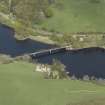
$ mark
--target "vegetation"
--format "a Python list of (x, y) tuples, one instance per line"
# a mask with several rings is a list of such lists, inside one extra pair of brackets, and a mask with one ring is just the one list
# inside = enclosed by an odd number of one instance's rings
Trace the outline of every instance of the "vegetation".
[(49, 7), (49, 3), (48, 0), (20, 0), (22, 1), (14, 0), (0, 0), (0, 1), (2, 5), (2, 7), (6, 7), (8, 8), (4, 8), (5, 11), (11, 15), (16, 16), (14, 17), (18, 18), (23, 22), (25, 23), (23, 24), (29, 24), (27, 23), (31, 24), (36, 21), (37, 23), (38, 19), (39, 21), (41, 17), (41, 13), (46, 16), (49, 14), (47, 11)]
[(105, 47), (105, 34), (65, 34), (61, 36), (50, 36), (53, 41), (57, 43), (56, 44), (60, 45), (61, 46), (66, 46), (67, 45), (72, 47), (73, 48), (79, 48), (94, 47)]
[(59, 32), (67, 33), (76, 32), (105, 32), (104, 29), (105, 31), (104, 17), (105, 19), (105, 9), (104, 4), (105, 6), (105, 1), (103, 0), (56, 0), (55, 6), (54, 4), (52, 7), (52, 9), (54, 14), (52, 18), (48, 18), (47, 20), (43, 21), (43, 23), (39, 26), (46, 28), (48, 30), (53, 30)]
[[(12, 16), (15, 19), (19, 18), (18, 19), (25, 24), (38, 26), (37, 25), (39, 24), (39, 28), (40, 27), (50, 30), (53, 30), (59, 32), (98, 32), (104, 32), (104, 20), (105, 16), (104, 13), (105, 9), (104, 7), (105, 1), (103, 0), (85, 0), (87, 1), (81, 0), (65, 0), (67, 1), (61, 0), (39, 0), (20, 0), (22, 1), (14, 0), (0, 0), (0, 11), (7, 14), (12, 14)], [(28, 7), (28, 11), (27, 9)]]
[[(69, 45), (74, 48), (81, 48), (85, 47), (98, 46), (105, 47), (105, 33), (97, 34), (99, 32), (104, 32), (105, 28), (105, 0), (0, 0), (0, 22), (10, 26), (10, 27), (14, 28), (17, 38), (21, 39), (31, 35), (31, 38), (39, 41), (49, 42), (49, 37), (51, 38), (50, 43), (53, 43), (53, 41), (57, 44), (61, 46)], [(94, 77), (89, 78), (87, 75), (83, 77), (83, 81), (77, 80), (75, 76), (70, 77), (70, 79), (66, 79), (69, 77), (65, 71), (65, 67), (60, 61), (54, 60), (51, 66), (51, 71), (49, 75), (47, 75), (50, 80), (44, 79), (42, 73), (35, 72), (35, 64), (31, 64), (31, 59), (29, 56), (25, 55), (21, 57), (17, 57), (14, 59), (7, 55), (0, 55), (0, 105), (105, 105), (105, 79), (97, 79)], [(96, 32), (97, 33), (91, 33), (91, 32)], [(92, 34), (88, 34), (89, 31), (90, 33)]]
[(52, 65), (50, 66), (51, 70), (48, 74), (48, 79), (68, 79), (69, 78), (66, 72), (65, 65), (63, 64), (59, 61), (54, 59)]
[[(20, 0), (22, 1), (16, 0), (0, 0), (0, 21), (14, 28), (15, 29), (17, 38), (21, 39), (31, 35), (36, 36), (38, 35), (42, 36), (42, 37), (46, 35), (48, 38), (49, 41), (49, 36), (51, 36), (51, 40), (58, 42), (56, 43), (61, 45), (61, 43), (64, 45), (69, 44), (73, 46), (71, 47), (78, 48), (88, 47), (95, 46), (99, 46), (104, 47), (105, 45), (103, 35), (105, 36), (104, 33), (100, 35), (95, 33), (93, 34), (82, 34), (85, 35), (81, 37), (85, 38), (83, 37), (86, 35), (88, 36), (82, 41), (79, 40), (79, 36), (80, 38), (82, 33), (80, 33), (76, 39), (75, 39), (71, 37), (75, 35), (75, 33), (82, 32), (104, 32), (105, 28), (104, 30), (105, 25), (104, 22), (105, 14), (104, 16), (105, 8), (104, 6), (105, 2), (104, 0), (56, 0)], [(38, 38), (43, 40), (40, 40), (46, 42), (48, 41), (43, 39), (44, 38)], [(39, 40), (36, 37), (32, 39)]]
[(28, 63), (24, 62), (13, 62), (15, 63), (7, 64), (1, 64), (0, 67), (0, 105), (42, 105), (84, 105), (86, 102), (86, 105), (104, 105), (105, 101), (105, 87), (100, 85), (94, 84), (89, 82), (85, 82), (77, 80), (47, 80), (43, 79), (43, 75), (42, 74), (37, 72), (33, 72), (35, 68), (35, 65), (33, 64)]
[(10, 26), (15, 29), (17, 37), (18, 36), (20, 35), (22, 37), (20, 38), (25, 37), (26, 37), (30, 35), (35, 35), (37, 34), (36, 31), (35, 31), (33, 26), (36, 24), (38, 24), (45, 19), (50, 17), (54, 14), (53, 13), (50, 7), (49, 0), (20, 0), (22, 1), (16, 0), (0, 0), (0, 20), (1, 22), (6, 24)]
[(13, 59), (8, 55), (6, 55), (0, 54), (0, 64), (6, 64), (14, 62), (13, 61)]

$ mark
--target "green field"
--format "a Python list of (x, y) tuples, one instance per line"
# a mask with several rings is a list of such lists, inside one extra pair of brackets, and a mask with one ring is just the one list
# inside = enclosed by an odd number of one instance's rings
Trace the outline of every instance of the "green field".
[[(44, 80), (42, 74), (36, 73), (38, 72), (33, 72), (35, 69), (35, 65), (27, 63), (21, 62), (14, 62), (16, 63), (6, 64), (1, 64), (0, 67), (0, 105), (83, 105), (81, 104), (74, 104), (77, 103), (82, 103), (90, 101), (92, 103), (92, 102), (96, 103), (96, 102), (100, 104), (89, 104), (90, 105), (104, 105), (105, 101), (105, 87), (103, 86), (101, 86), (87, 82), (78, 81), (68, 80)], [(87, 103), (86, 105), (88, 105)], [(97, 101), (98, 100), (100, 101)]]
[[(95, 32), (105, 32), (105, 0), (98, 0), (101, 2), (97, 3), (91, 3), (92, 0), (55, 0), (58, 2), (61, 2), (59, 3), (61, 4), (57, 3), (57, 6), (51, 6), (53, 7), (53, 11), (54, 15), (53, 17), (45, 20), (40, 26), (49, 30), (57, 31), (62, 32), (86, 32), (90, 31)], [(97, 1), (95, 0), (93, 0), (93, 1)]]

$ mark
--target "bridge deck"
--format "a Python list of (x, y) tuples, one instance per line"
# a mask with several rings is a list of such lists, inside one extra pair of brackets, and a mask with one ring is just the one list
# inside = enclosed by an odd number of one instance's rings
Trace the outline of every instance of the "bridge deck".
[(54, 51), (62, 49), (65, 49), (65, 47), (60, 47), (62, 48), (55, 48), (44, 50), (35, 52), (30, 54), (30, 55), (34, 55), (35, 54), (48, 52)]
[(53, 54), (65, 51), (70, 49), (70, 47), (68, 46), (64, 47), (62, 47), (49, 49), (45, 50), (39, 51), (29, 54), (30, 56), (39, 57), (41, 56)]

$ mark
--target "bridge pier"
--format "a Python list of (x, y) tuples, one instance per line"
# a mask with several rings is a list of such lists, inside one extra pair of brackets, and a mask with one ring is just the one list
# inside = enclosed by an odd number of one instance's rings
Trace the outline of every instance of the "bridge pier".
[(52, 50), (50, 48), (50, 54), (52, 54)]

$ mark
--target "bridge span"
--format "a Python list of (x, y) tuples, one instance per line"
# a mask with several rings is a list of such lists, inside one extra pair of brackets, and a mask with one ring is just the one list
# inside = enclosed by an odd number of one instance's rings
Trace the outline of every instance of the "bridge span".
[(39, 51), (32, 53), (31, 53), (28, 55), (34, 58), (36, 58), (41, 57), (46, 55), (50, 55), (63, 52), (70, 50), (71, 50), (73, 49), (69, 46), (65, 46), (65, 47), (54, 48), (45, 50)]
[(82, 48), (75, 48), (75, 49), (70, 46), (64, 46), (66, 47), (61, 47), (49, 49), (35, 52), (36, 53), (31, 53), (27, 55), (31, 56), (33, 59), (41, 57), (55, 54), (64, 52), (68, 52), (67, 51), (71, 53), (75, 53), (80, 52), (84, 53), (89, 52), (98, 51), (105, 52), (105, 49), (104, 48), (96, 47)]

